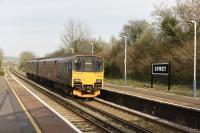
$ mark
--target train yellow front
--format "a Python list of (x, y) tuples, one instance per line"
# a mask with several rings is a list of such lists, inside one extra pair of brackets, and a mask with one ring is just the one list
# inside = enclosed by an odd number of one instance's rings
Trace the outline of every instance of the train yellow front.
[(26, 63), (26, 73), (29, 78), (34, 79), (47, 84), (51, 84), (56, 88), (63, 89), (67, 94), (80, 97), (89, 98), (95, 97), (99, 95), (100, 95), (100, 90), (103, 85), (104, 75), (104, 71), (103, 58), (98, 56), (90, 55), (73, 55), (75, 56), (56, 58), (43, 58), (31, 60)]

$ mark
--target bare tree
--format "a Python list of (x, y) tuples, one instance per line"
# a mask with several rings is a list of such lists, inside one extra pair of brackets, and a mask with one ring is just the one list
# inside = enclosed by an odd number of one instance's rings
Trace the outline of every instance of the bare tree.
[(21, 53), (20, 56), (20, 62), (19, 67), (20, 69), (24, 69), (24, 68), (26, 61), (36, 58), (36, 56), (33, 52), (27, 51), (25, 51)]
[(0, 48), (0, 69), (2, 65), (3, 56), (3, 52)]
[(69, 48), (73, 48), (73, 51), (76, 53), (87, 53), (91, 48), (90, 44), (91, 36), (91, 32), (86, 24), (79, 21), (74, 21), (76, 20), (69, 19), (66, 25), (65, 26), (64, 32), (62, 37), (61, 38), (62, 44), (61, 42), (61, 47), (66, 49)]

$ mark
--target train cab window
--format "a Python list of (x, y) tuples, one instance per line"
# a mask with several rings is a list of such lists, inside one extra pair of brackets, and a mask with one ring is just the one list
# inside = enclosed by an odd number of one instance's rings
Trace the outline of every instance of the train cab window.
[(82, 57), (76, 57), (74, 60), (74, 70), (76, 71), (91, 72), (101, 72), (103, 69), (103, 60), (101, 58), (90, 56), (84, 56)]
[(97, 58), (96, 63), (96, 71), (99, 72), (103, 70), (103, 60), (99, 58)]
[(85, 71), (92, 71), (93, 69), (93, 64), (94, 64), (92, 59), (88, 58), (87, 58), (83, 61), (84, 63)]
[(77, 71), (81, 71), (81, 63), (80, 58), (75, 58), (74, 61), (74, 69)]

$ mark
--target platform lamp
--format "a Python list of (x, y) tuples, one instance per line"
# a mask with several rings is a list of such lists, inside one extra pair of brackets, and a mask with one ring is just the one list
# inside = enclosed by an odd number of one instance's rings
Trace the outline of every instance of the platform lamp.
[(67, 47), (67, 49), (71, 49), (72, 54), (73, 56), (74, 52), (73, 48), (69, 47)]
[(124, 41), (125, 45), (125, 47), (124, 51), (125, 55), (124, 64), (124, 84), (126, 87), (127, 83), (126, 84), (127, 80), (127, 36), (123, 35), (118, 36), (125, 39), (125, 43)]
[(195, 20), (190, 21), (188, 20), (184, 20), (187, 22), (195, 24), (194, 25), (194, 64), (193, 79), (193, 94), (192, 92), (193, 97), (196, 97), (196, 43), (197, 33), (196, 35), (197, 24)]
[(91, 43), (92, 51), (92, 55), (94, 52), (94, 45), (91, 41), (90, 45)]

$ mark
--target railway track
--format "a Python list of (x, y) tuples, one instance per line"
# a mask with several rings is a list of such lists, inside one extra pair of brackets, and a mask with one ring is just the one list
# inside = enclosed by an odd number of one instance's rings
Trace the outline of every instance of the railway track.
[(97, 98), (93, 100), (88, 102), (80, 102), (80, 104), (89, 108), (93, 109), (98, 112), (101, 112), (102, 114), (106, 114), (109, 112), (111, 112), (114, 117), (116, 117), (116, 119), (120, 119), (119, 118), (123, 121), (126, 121), (127, 124), (131, 126), (131, 124), (138, 125), (138, 126), (148, 130), (148, 131), (160, 133), (160, 132), (165, 133), (172, 133), (172, 132), (176, 133), (180, 132), (180, 133), (184, 132), (184, 131), (177, 129), (168, 125), (164, 125), (155, 121), (148, 119), (142, 116), (130, 111), (117, 107), (117, 106), (110, 103)]
[[(110, 103), (102, 102), (101, 100), (97, 100), (95, 99), (91, 101), (77, 101), (77, 99), (75, 99), (67, 98), (70, 99), (77, 102), (77, 103), (86, 108), (92, 110), (97, 114), (101, 115), (106, 116), (110, 123), (113, 123), (113, 126), (123, 130), (121, 131), (124, 132), (132, 132), (133, 128), (135, 132), (167, 132), (165, 133), (172, 132), (186, 132), (178, 129), (169, 125), (160, 123), (154, 120), (143, 117), (140, 115), (134, 113), (115, 106), (114, 105), (110, 105)], [(18, 72), (26, 78), (25, 73), (21, 71), (18, 71)], [(110, 114), (108, 113), (106, 112), (110, 112)], [(101, 110), (104, 109), (103, 111)], [(113, 118), (108, 118), (111, 117)]]
[[(44, 96), (45, 90), (44, 92), (38, 91), (38, 88), (33, 87), (25, 85), (30, 89), (30, 90), (49, 105), (56, 111), (60, 113), (64, 118), (68, 120), (83, 132), (86, 133), (95, 132), (99, 133), (104, 132), (110, 132), (106, 129), (105, 129), (96, 123), (93, 123), (93, 121), (91, 121), (83, 115), (80, 115), (76, 110), (72, 110), (75, 108), (68, 108), (69, 106), (68, 107), (64, 106), (58, 102), (51, 98), (54, 98), (52, 97), (50, 98), (46, 93)], [(22, 83), (24, 83), (23, 80)]]
[[(114, 124), (114, 125), (119, 127), (120, 128), (125, 128), (123, 127), (127, 128), (123, 131), (126, 132), (133, 130), (137, 132), (146, 132), (150, 133), (151, 131), (148, 130), (135, 124), (125, 120), (126, 119), (124, 119), (120, 117), (118, 117), (118, 115), (114, 113), (114, 111), (109, 112), (111, 111), (107, 110), (105, 106), (102, 108), (99, 106), (98, 108), (98, 104), (93, 104), (92, 106), (90, 102), (85, 102), (76, 100), (77, 103), (78, 101), (78, 103), (86, 108), (87, 108), (94, 111), (94, 112), (102, 115), (106, 117), (111, 121), (109, 122)], [(111, 114), (113, 113), (116, 115)], [(103, 111), (106, 110), (108, 111)], [(92, 102), (94, 102), (93, 100)]]
[[(82, 118), (82, 120), (74, 120), (77, 122), (72, 123), (79, 128), (83, 132), (135, 132), (144, 133), (148, 133), (152, 132), (148, 130), (133, 123), (131, 123), (112, 114), (101, 111), (96, 108), (94, 108), (88, 104), (87, 104), (83, 102), (79, 101), (69, 98), (64, 98), (58, 94), (54, 93), (43, 87), (27, 79), (24, 73), (11, 69), (11, 72), (16, 76), (33, 87), (34, 88), (38, 91), (34, 93), (40, 93), (38, 92), (42, 93), (36, 95), (41, 95), (45, 94), (46, 98), (51, 98), (53, 102), (56, 102), (53, 104), (56, 104), (55, 109), (57, 105), (62, 106), (63, 110), (67, 108), (69, 110), (75, 114)], [(71, 118), (67, 118), (68, 120), (73, 119)], [(85, 124), (85, 127), (80, 126)], [(72, 117), (69, 115), (68, 115), (68, 116)], [(87, 125), (86, 123), (87, 120)]]

